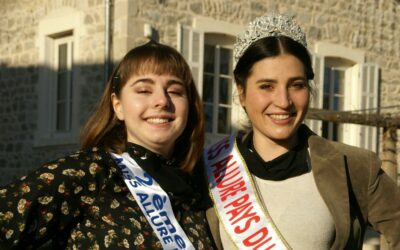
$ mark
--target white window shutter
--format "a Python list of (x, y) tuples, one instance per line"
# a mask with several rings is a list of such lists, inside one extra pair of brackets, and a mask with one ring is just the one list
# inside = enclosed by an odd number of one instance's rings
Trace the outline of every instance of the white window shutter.
[(203, 65), (204, 43), (204, 32), (193, 28), (189, 26), (178, 24), (178, 49), (182, 54), (187, 61), (192, 71), (193, 77), (197, 88), (199, 92), (200, 96), (202, 96), (203, 70)]
[[(375, 63), (366, 63), (361, 65), (360, 80), (361, 100), (360, 101), (361, 110), (365, 110), (365, 113), (378, 112), (379, 83), (379, 66)], [(373, 126), (361, 126), (360, 137), (360, 146), (367, 149), (377, 152), (378, 151), (377, 128)]]
[[(311, 53), (312, 59), (312, 64), (314, 72), (314, 78), (312, 86), (314, 91), (313, 95), (311, 96), (310, 107), (311, 108), (322, 109), (323, 107), (323, 95), (324, 73), (324, 57), (320, 55), (313, 53)], [(310, 127), (311, 131), (312, 130), (319, 135), (322, 135), (322, 121), (321, 121), (309, 119), (304, 122)]]
[[(360, 105), (360, 101), (361, 99), (360, 95), (361, 91), (361, 87), (359, 79), (361, 69), (359, 64), (355, 64), (354, 66), (350, 67), (345, 70), (344, 97), (344, 105), (343, 107), (344, 111), (353, 111), (363, 109)], [(340, 125), (342, 129), (342, 142), (351, 145), (355, 146), (360, 147), (360, 137), (361, 125), (348, 123), (344, 123)]]
[[(362, 64), (361, 71), (361, 91), (362, 89), (361, 107), (364, 109), (377, 109), (378, 107), (378, 98), (379, 76), (379, 68), (377, 64), (375, 63), (364, 63), (366, 64)], [(375, 111), (377, 110), (372, 110)]]

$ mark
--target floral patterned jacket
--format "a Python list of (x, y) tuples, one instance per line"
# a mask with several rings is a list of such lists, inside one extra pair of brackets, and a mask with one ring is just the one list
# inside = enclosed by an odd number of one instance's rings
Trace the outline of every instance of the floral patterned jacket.
[[(123, 180), (121, 172), (108, 153), (101, 149), (94, 148), (86, 151), (81, 151), (45, 165), (23, 178), (0, 189), (0, 249), (35, 249), (45, 244), (54, 249), (162, 249), (161, 244)], [(196, 199), (182, 200), (172, 192), (166, 191), (170, 197), (175, 216), (196, 249), (214, 249), (214, 243), (206, 219), (204, 209), (198, 207)], [(188, 175), (185, 181), (197, 178)], [(135, 159), (140, 160), (138, 156), (130, 154)], [(199, 197), (197, 193), (192, 197)], [(189, 185), (195, 185), (189, 181)]]

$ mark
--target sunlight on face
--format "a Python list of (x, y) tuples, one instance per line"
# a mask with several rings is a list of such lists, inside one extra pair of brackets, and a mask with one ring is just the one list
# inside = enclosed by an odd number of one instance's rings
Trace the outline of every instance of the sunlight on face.
[(168, 158), (172, 155), (176, 139), (181, 135), (185, 128), (187, 123), (189, 109), (188, 100), (186, 89), (182, 80), (174, 76), (165, 74), (159, 75), (151, 73), (147, 74), (133, 75), (124, 86), (121, 91), (119, 99), (114, 93), (112, 97), (114, 110), (119, 120), (124, 120), (127, 130), (127, 140), (140, 145), (156, 153), (158, 153)]
[(253, 65), (251, 73), (246, 82), (246, 89), (238, 88), (241, 104), (244, 107), (253, 127), (255, 144), (275, 143), (289, 147), (296, 143), (297, 134), (297, 130), (304, 119), (308, 108), (310, 94), (304, 68), (302, 62), (292, 55), (286, 54), (273, 57), (269, 57), (259, 61)]

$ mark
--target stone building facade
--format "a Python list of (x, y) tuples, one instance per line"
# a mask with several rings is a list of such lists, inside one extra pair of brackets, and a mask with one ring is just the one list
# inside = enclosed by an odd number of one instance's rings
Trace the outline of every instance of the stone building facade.
[[(316, 85), (319, 92), (313, 101), (313, 106), (342, 110), (375, 110), (379, 106), (382, 112), (398, 114), (400, 101), (400, 3), (394, 0), (311, 0), (262, 0), (245, 1), (241, 0), (83, 0), (1, 0), (0, 31), (0, 183), (4, 184), (38, 167), (44, 162), (78, 149), (79, 130), (94, 107), (106, 83), (104, 68), (106, 27), (109, 31), (111, 68), (131, 48), (145, 42), (151, 37), (179, 49), (185, 56), (192, 67), (206, 108), (208, 142), (225, 135), (243, 123), (243, 115), (235, 97), (234, 84), (230, 75), (233, 63), (232, 50), (235, 35), (252, 19), (269, 11), (276, 11), (294, 16), (296, 21), (306, 30), (310, 51), (313, 55), (316, 71)], [(310, 125), (319, 132), (336, 139), (373, 149), (379, 152), (380, 133), (372, 128), (364, 128), (353, 125), (336, 126), (314, 122)], [(109, 25), (106, 25), (105, 10), (108, 5), (111, 11)], [(324, 85), (332, 87), (324, 94)], [(367, 142), (360, 137), (373, 138)]]
[[(379, 106), (381, 113), (400, 114), (400, 2), (396, 0), (284, 0), (278, 1), (266, 0), (37, 0), (1, 0), (0, 37), (0, 185), (7, 183), (33, 170), (45, 162), (79, 149), (79, 131), (93, 109), (106, 83), (105, 58), (110, 58), (110, 69), (131, 48), (144, 43), (151, 37), (180, 50), (189, 61), (205, 106), (207, 122), (207, 143), (227, 134), (244, 123), (243, 114), (236, 100), (231, 72), (233, 66), (232, 49), (236, 34), (241, 31), (250, 20), (269, 11), (275, 11), (292, 15), (307, 33), (309, 49), (313, 57), (316, 74), (315, 81), (317, 92), (313, 100), (314, 107), (338, 110), (363, 110), (375, 112)], [(336, 125), (318, 122), (309, 123), (319, 133), (331, 138), (371, 149), (380, 152), (381, 133), (374, 128), (351, 125)], [(106, 54), (106, 40), (110, 42), (109, 50)], [(107, 8), (111, 12), (108, 20), (105, 15)], [(107, 27), (109, 35), (106, 39)]]

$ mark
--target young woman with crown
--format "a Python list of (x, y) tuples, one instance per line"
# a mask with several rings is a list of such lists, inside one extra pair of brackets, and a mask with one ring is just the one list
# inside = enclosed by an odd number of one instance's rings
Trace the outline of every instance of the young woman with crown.
[(289, 16), (277, 14), (271, 14), (256, 19), (250, 23), (243, 35), (239, 36), (234, 48), (237, 63), (234, 72), (240, 102), (250, 121), (251, 129), (246, 132), (240, 132), (207, 148), (204, 155), (210, 192), (215, 207), (207, 211), (210, 226), (219, 248), (230, 249), (361, 249), (367, 225), (371, 226), (384, 235), (391, 249), (400, 249), (400, 192), (397, 186), (380, 168), (380, 162), (375, 154), (366, 150), (327, 140), (314, 134), (303, 122), (309, 106), (311, 89), (310, 82), (314, 75), (304, 33)]
[(204, 138), (204, 121), (201, 101), (196, 90), (190, 69), (182, 56), (171, 47), (151, 41), (128, 52), (117, 67), (106, 87), (97, 108), (82, 133), (82, 150), (47, 164), (23, 178), (0, 189), (0, 249), (37, 249), (45, 244), (50, 249), (215, 249), (205, 214), (206, 206), (202, 205), (204, 193), (198, 187), (204, 187), (203, 168), (197, 164), (202, 154)]

